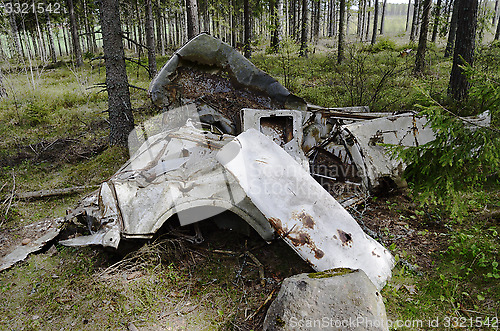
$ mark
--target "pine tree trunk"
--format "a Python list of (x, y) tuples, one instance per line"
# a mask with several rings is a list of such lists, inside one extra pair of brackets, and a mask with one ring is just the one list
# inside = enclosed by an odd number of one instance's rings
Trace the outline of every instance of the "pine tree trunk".
[(386, 9), (386, 4), (387, 0), (384, 0), (383, 2), (382, 11), (380, 27), (380, 34), (382, 35), (384, 32), (385, 13)]
[(458, 12), (458, 19), (457, 34), (455, 43), (455, 47), (453, 59), (453, 64), (450, 77), (450, 81), (448, 90), (448, 94), (458, 101), (465, 100), (468, 96), (468, 92), (470, 84), (465, 75), (461, 66), (465, 64), (473, 65), (474, 58), (475, 40), (477, 24), (478, 0), (461, 0)]
[(430, 11), (432, 3), (432, 0), (423, 0), (422, 5), (422, 20), (421, 24), (419, 42), (416, 57), (415, 68), (414, 73), (419, 74), (423, 73), (425, 66), (425, 56), (427, 43), (428, 29), (429, 25)]
[(301, 28), (300, 49), (299, 53), (301, 57), (307, 57), (307, 33), (308, 29), (307, 22), (308, 13), (307, 0), (302, 0), (302, 4), (301, 23)]
[(346, 0), (340, 0), (339, 5), (339, 24), (338, 35), (339, 33), (338, 42), (338, 51), (337, 60), (338, 64), (342, 63), (344, 59), (345, 36), (345, 16), (346, 4)]
[(410, 36), (410, 41), (413, 42), (415, 41), (415, 37), (416, 37), (418, 23), (419, 17), (419, 11), (420, 7), (419, 0), (414, 0), (414, 10), (412, 20)]
[(406, 33), (408, 31), (409, 23), (410, 12), (411, 4), (411, 0), (409, 0), (408, 3), (406, 18), (406, 24), (405, 29)]
[(190, 39), (199, 34), (200, 31), (199, 26), (198, 13), (198, 9), (197, 0), (186, 0), (187, 22), (187, 35), (188, 39)]
[(83, 65), (83, 62), (81, 46), (79, 40), (77, 23), (75, 14), (74, 9), (73, 0), (67, 0), (68, 12), (69, 10), (70, 26), (71, 34), (73, 47), (73, 51), (75, 58), (75, 65), (78, 67)]
[(460, 0), (454, 0), (453, 10), (450, 25), (447, 42), (447, 44), (444, 55), (445, 58), (449, 57), (452, 55), (455, 43), (456, 35), (458, 24), (458, 13), (460, 5)]
[(371, 45), (374, 45), (376, 41), (377, 30), (379, 9), (379, 4), (378, 0), (375, 0), (374, 5), (374, 20), (372, 36), (371, 41)]
[(148, 51), (148, 62), (149, 74), (150, 78), (156, 77), (157, 69), (156, 58), (154, 33), (152, 7), (151, 0), (145, 0), (146, 10), (146, 18), (145, 22), (146, 36), (146, 44)]
[(24, 57), (22, 49), (16, 21), (15, 16), (13, 12), (11, 12), (9, 16), (9, 20), (11, 29), (12, 38), (15, 50), (20, 61), (23, 57)]
[(435, 19), (434, 20), (434, 24), (433, 28), (431, 41), (434, 42), (436, 41), (437, 37), (439, 22), (439, 20), (441, 13), (442, 0), (437, 0), (437, 3), (434, 12)]
[(498, 15), (498, 10), (499, 0), (496, 0), (495, 3), (494, 11), (492, 20), (492, 24), (493, 28), (495, 26)]
[(249, 0), (244, 0), (244, 55), (247, 59), (251, 57), (251, 26), (250, 15)]
[[(55, 63), (57, 62), (57, 58), (55, 49), (55, 45), (53, 35), (52, 26), (50, 18), (50, 14), (47, 10), (46, 13), (46, 22), (47, 32), (49, 40), (49, 49), (51, 60), (54, 64)], [(47, 8), (47, 4), (45, 0), (44, 3), (46, 8)]]
[(161, 7), (160, 0), (156, 1), (156, 32), (157, 48), (162, 56), (165, 56), (165, 40), (163, 37), (163, 25), (162, 12)]
[[(8, 96), (5, 87), (4, 89), (3, 79), (3, 75), (1, 69), (0, 70), (0, 99), (4, 97)], [(2, 49), (2, 53), (3, 55), (3, 51)]]
[(125, 60), (118, 1), (114, 0), (101, 0), (100, 15), (106, 71), (106, 84), (108, 95), (108, 107), (110, 126), (110, 133), (109, 137), (110, 145), (114, 145), (127, 146), (128, 136), (134, 127), (134, 120), (131, 107), (130, 96)]
[(499, 40), (500, 38), (500, 19), (497, 24), (496, 32), (494, 38), (494, 40)]
[[(366, 26), (365, 33), (365, 40), (368, 41), (369, 35), (370, 20), (371, 16), (371, 11), (368, 11)], [(368, 9), (372, 8), (371, 7), (371, 0), (368, 0)]]

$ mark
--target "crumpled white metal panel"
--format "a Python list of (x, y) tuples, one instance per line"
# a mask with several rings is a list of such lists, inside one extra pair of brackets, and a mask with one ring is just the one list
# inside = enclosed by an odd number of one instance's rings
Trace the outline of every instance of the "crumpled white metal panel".
[(216, 158), (234, 175), (245, 192), (259, 210), (263, 213), (280, 236), (292, 248), (318, 272), (339, 267), (362, 269), (368, 276), (378, 289), (382, 288), (391, 275), (394, 259), (388, 250), (364, 233), (352, 216), (286, 152), (268, 138), (256, 130), (250, 129), (222, 148)]

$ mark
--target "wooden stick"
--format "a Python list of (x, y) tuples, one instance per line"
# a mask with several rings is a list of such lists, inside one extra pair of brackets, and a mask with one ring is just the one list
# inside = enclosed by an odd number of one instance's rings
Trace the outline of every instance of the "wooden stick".
[(254, 318), (271, 300), (273, 296), (277, 289), (278, 288), (276, 288), (272, 290), (272, 291), (266, 299), (259, 307), (255, 312), (248, 317), (246, 318), (246, 322), (247, 321)]
[(261, 285), (264, 286), (265, 286), (264, 268), (262, 264), (251, 252), (247, 251), (246, 253), (258, 267), (259, 269), (259, 274), (261, 281)]
[(21, 199), (38, 198), (42, 198), (54, 196), (66, 195), (75, 193), (83, 191), (89, 189), (93, 189), (99, 187), (98, 185), (93, 185), (89, 186), (77, 186), (68, 188), (48, 190), (44, 190), (28, 192), (18, 193), (14, 194)]

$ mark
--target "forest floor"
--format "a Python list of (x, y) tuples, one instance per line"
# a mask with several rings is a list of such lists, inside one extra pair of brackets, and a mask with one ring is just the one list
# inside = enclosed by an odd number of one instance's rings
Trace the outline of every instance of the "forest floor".
[[(261, 306), (269, 296), (275, 296), (283, 279), (294, 274), (313, 271), (280, 239), (267, 245), (256, 233), (246, 236), (217, 229), (210, 220), (201, 224), (205, 241), (198, 246), (166, 233), (146, 242), (130, 243), (129, 255), (96, 247), (70, 248), (55, 244), (0, 274), (0, 330), (128, 330), (133, 325), (141, 330), (260, 330), (267, 306)], [(127, 151), (107, 146), (106, 94), (91, 88), (104, 80), (104, 68), (96, 63), (78, 69), (65, 62), (54, 66), (42, 66), (32, 71), (5, 64), (2, 68), (9, 97), (0, 101), (0, 256), (5, 254), (12, 245), (31, 235), (31, 224), (61, 216), (89, 191), (68, 196), (31, 200), (10, 199), (12, 191), (21, 192), (99, 184), (113, 174), (127, 159)], [(392, 278), (382, 292), (389, 318), (396, 330), (427, 330), (437, 319), (439, 328), (498, 329), (498, 313), (500, 309), (500, 274), (499, 270), (500, 230), (498, 215), (488, 211), (500, 208), (500, 189), (494, 186), (488, 191), (489, 201), (485, 206), (471, 204), (468, 218), (460, 221), (447, 218), (445, 213), (419, 205), (408, 191), (386, 192), (374, 195), (353, 214), (398, 259)], [(407, 45), (383, 39), (376, 50), (351, 49), (348, 54), (355, 66), (337, 66), (327, 40), (324, 49), (306, 59), (261, 53), (255, 54), (253, 61), (261, 68), (288, 85), (291, 90), (311, 102), (324, 106), (370, 105), (373, 110), (393, 111), (413, 108), (422, 98), (419, 88), (435, 94), (445, 90), (451, 62), (441, 60), (440, 49), (431, 47), (429, 58), (432, 68), (425, 78), (414, 78), (408, 74), (412, 59), (398, 58), (399, 50)], [(135, 119), (138, 124), (157, 113), (142, 90), (133, 90), (132, 95)], [(147, 88), (150, 80), (141, 69), (131, 65), (129, 75), (131, 85)], [(264, 283), (259, 276), (259, 269), (248, 253), (252, 253), (264, 266)], [(158, 65), (164, 64), (167, 59), (161, 58)]]

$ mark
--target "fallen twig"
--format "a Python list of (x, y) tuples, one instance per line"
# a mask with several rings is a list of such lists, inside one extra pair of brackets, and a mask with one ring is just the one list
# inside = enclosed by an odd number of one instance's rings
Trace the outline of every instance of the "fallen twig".
[(92, 185), (90, 186), (77, 186), (68, 188), (48, 190), (33, 191), (29, 192), (18, 193), (14, 194), (21, 199), (38, 198), (42, 198), (55, 196), (66, 195), (75, 193), (83, 191), (89, 189), (98, 188), (98, 185)]
[(259, 276), (261, 280), (261, 285), (263, 286), (265, 285), (264, 268), (262, 264), (251, 252), (247, 251), (246, 253), (258, 267), (259, 269)]
[(276, 288), (272, 290), (272, 291), (266, 299), (258, 308), (255, 312), (245, 319), (245, 321), (251, 320), (252, 319), (268, 304), (271, 300), (273, 296), (277, 289), (278, 288)]

